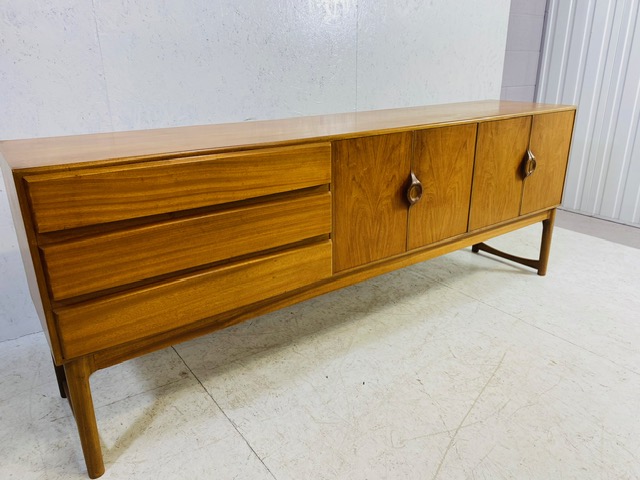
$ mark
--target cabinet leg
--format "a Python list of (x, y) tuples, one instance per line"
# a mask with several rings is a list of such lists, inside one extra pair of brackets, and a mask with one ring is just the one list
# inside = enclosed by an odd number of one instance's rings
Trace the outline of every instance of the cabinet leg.
[(94, 370), (92, 357), (83, 357), (64, 365), (68, 389), (68, 396), (76, 421), (89, 478), (99, 478), (104, 472), (104, 466), (94, 409), (90, 388), (89, 378)]
[(542, 276), (546, 275), (547, 268), (552, 236), (556, 212), (553, 208), (548, 219), (543, 221), (543, 228), (538, 269), (538, 275)]
[(477, 253), (481, 251), (530, 267), (537, 270), (538, 275), (542, 276), (546, 275), (552, 235), (556, 211), (554, 208), (550, 213), (549, 218), (543, 221), (543, 227), (540, 251), (538, 259), (531, 259), (520, 257), (503, 252), (492, 247), (484, 243), (480, 243), (472, 245), (472, 252)]
[(54, 369), (59, 390), (60, 394), (62, 398), (67, 398), (66, 389), (65, 384), (66, 386), (66, 378), (64, 368), (63, 366), (59, 366), (54, 363)]

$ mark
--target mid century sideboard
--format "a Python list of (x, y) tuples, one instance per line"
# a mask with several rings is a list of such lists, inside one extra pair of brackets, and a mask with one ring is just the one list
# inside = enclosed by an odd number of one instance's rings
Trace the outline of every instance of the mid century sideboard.
[[(498, 101), (477, 102), (264, 121), (0, 142), (3, 170), (32, 297), (49, 343), (61, 394), (71, 400), (89, 476), (96, 479), (105, 472), (89, 383), (94, 371), (378, 275), (468, 246), (533, 267), (540, 276), (546, 272), (555, 212), (561, 200), (575, 113), (575, 107)], [(525, 259), (492, 249), (483, 242), (490, 238), (538, 222), (544, 224), (539, 258)]]

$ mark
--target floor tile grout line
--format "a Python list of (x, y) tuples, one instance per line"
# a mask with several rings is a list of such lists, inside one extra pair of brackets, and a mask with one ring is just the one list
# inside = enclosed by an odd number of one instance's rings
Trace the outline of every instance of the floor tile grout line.
[(26, 333), (14, 338), (8, 338), (1, 340), (0, 341), (0, 345), (7, 342), (17, 341), (22, 339), (26, 339), (26, 337), (34, 336), (39, 335), (43, 335), (44, 337), (44, 333), (42, 329), (39, 330), (34, 332), (32, 332)]
[(621, 368), (635, 375), (640, 376), (640, 372), (639, 372), (628, 367), (620, 364), (604, 356), (585, 347), (575, 343), (567, 339), (552, 332), (546, 330), (540, 327), (515, 316), (496, 308), (499, 311), (506, 314), (519, 321), (527, 325), (573, 346), (586, 352), (611, 364), (618, 368)]
[(249, 448), (264, 467), (274, 480), (277, 480), (276, 476), (273, 473), (258, 454), (250, 443), (246, 438), (240, 431), (237, 426), (220, 406), (216, 400), (213, 396), (203, 384), (190, 367), (184, 359), (175, 348), (176, 347), (171, 347), (189, 371), (197, 381), (205, 392), (209, 396), (216, 406), (244, 441)]
[(503, 310), (482, 300), (453, 287), (437, 279), (432, 279), (443, 286), (466, 297), (478, 302), (488, 307), (496, 310), (526, 325), (536, 329), (544, 333), (573, 346), (607, 362), (619, 368), (623, 368), (629, 372), (640, 376), (640, 373), (624, 365), (619, 364), (616, 362), (585, 347), (571, 341), (559, 335), (549, 331), (539, 326), (533, 324), (509, 312)]
[(443, 455), (434, 475), (433, 480), (437, 478), (441, 470), (447, 456), (458, 434), (465, 422), (479, 401), (481, 397), (495, 376), (502, 365), (506, 356), (507, 352), (505, 352), (499, 362), (494, 369), (491, 375), (482, 388), (474, 400), (472, 404), (453, 433)]

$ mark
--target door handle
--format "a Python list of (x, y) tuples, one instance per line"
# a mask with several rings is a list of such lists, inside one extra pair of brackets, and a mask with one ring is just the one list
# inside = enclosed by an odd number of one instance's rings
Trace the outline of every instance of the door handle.
[(523, 178), (526, 178), (533, 174), (537, 167), (537, 162), (535, 157), (531, 150), (527, 149), (526, 155), (522, 165), (522, 170)]
[(410, 179), (410, 184), (406, 192), (406, 197), (409, 204), (413, 205), (418, 202), (421, 198), (423, 194), (423, 187), (421, 183), (414, 173), (415, 172), (411, 172)]

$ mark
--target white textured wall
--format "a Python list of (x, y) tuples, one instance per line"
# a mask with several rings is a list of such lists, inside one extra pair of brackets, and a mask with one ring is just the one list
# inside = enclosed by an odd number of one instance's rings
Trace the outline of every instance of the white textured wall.
[[(188, 2), (163, 0), (0, 0), (0, 138), (6, 139), (274, 118), (494, 98), (499, 99), (509, 10), (509, 0), (305, 0), (193, 0)], [(0, 200), (0, 340), (14, 338), (40, 329), (28, 296), (4, 193)]]
[(533, 101), (537, 82), (538, 69), (547, 0), (511, 0), (506, 49), (503, 73), (501, 98), (505, 100), (526, 101)]

